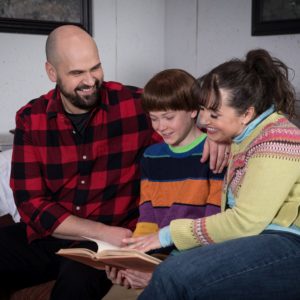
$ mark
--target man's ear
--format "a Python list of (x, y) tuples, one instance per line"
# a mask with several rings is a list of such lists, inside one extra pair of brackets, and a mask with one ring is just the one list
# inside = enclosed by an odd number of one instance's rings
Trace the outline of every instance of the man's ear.
[(243, 123), (246, 124), (250, 123), (256, 116), (256, 112), (254, 107), (252, 106), (250, 106), (246, 111), (244, 114), (244, 119)]
[(53, 82), (57, 82), (57, 76), (56, 71), (53, 65), (48, 62), (45, 63), (45, 68), (48, 76), (51, 81)]

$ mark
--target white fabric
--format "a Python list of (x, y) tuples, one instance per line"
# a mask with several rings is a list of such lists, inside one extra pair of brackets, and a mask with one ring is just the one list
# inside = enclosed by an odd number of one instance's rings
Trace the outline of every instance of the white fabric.
[(15, 222), (19, 222), (20, 218), (19, 214), (15, 205), (15, 204), (12, 191), (10, 188), (9, 183), (11, 166), (12, 150), (10, 149), (0, 152), (0, 216), (7, 214), (10, 214)]

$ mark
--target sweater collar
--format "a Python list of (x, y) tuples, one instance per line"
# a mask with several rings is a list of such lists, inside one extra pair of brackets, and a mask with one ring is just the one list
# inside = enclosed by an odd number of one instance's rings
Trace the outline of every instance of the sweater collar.
[(233, 141), (233, 142), (238, 144), (242, 142), (245, 138), (249, 136), (256, 127), (265, 119), (275, 111), (274, 105), (272, 105), (272, 106), (256, 118), (248, 124), (241, 134), (234, 138)]

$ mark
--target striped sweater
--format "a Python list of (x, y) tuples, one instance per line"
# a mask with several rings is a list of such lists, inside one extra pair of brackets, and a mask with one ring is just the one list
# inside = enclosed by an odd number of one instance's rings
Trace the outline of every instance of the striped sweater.
[(214, 214), (220, 212), (221, 194), (222, 185), (224, 174), (213, 174), (209, 168), (209, 163), (200, 163), (206, 135), (202, 135), (191, 144), (186, 146), (174, 148), (169, 147), (166, 143), (161, 143), (150, 146), (145, 151), (141, 161), (141, 171), (142, 175), (141, 186), (141, 197), (139, 209), (140, 215), (134, 236), (144, 235), (158, 231), (159, 228), (169, 225), (170, 221), (179, 218), (197, 218)]

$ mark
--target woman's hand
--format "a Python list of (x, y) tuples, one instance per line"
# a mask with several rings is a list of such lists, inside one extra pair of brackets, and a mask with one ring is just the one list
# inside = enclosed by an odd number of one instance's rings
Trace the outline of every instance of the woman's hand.
[(203, 152), (203, 153), (201, 161), (203, 163), (204, 162), (209, 158), (210, 165), (210, 169), (215, 173), (221, 173), (226, 166), (228, 165), (230, 150), (230, 144), (224, 143), (217, 143), (213, 141), (208, 138), (207, 137), (204, 145)]
[(128, 245), (124, 248), (132, 249), (135, 249), (140, 251), (145, 252), (152, 250), (161, 248), (162, 247), (160, 243), (158, 233), (155, 233), (144, 236), (137, 237), (131, 238), (126, 238), (121, 241), (126, 244)]

